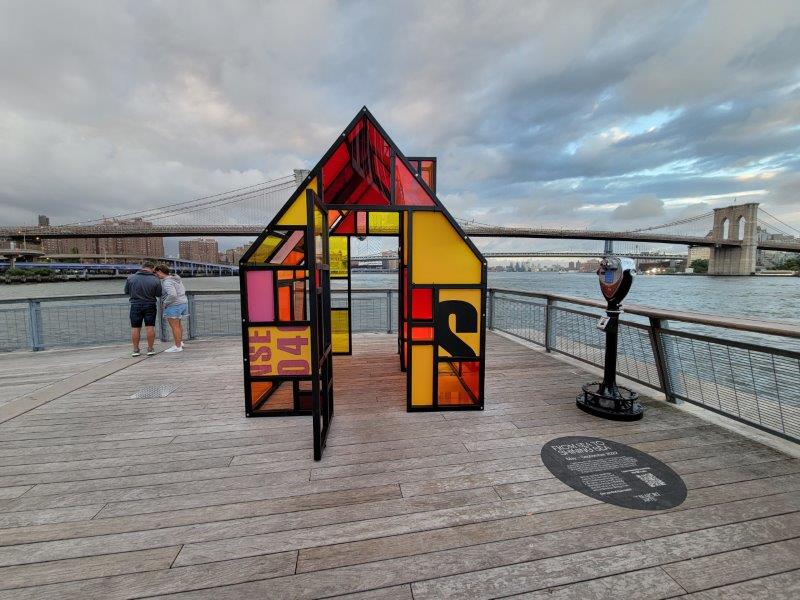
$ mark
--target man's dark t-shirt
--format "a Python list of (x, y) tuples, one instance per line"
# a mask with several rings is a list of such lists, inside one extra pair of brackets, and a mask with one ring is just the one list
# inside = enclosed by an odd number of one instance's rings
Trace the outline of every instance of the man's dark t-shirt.
[(160, 279), (152, 272), (144, 270), (140, 270), (128, 277), (125, 286), (125, 293), (129, 295), (131, 304), (156, 304), (156, 300), (162, 295), (162, 288)]

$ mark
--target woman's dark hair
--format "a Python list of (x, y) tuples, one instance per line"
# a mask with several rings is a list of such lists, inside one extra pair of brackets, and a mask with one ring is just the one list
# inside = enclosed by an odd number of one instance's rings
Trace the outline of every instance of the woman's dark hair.
[(166, 275), (170, 275), (171, 271), (169, 267), (165, 264), (159, 264), (155, 267), (154, 271), (160, 272)]

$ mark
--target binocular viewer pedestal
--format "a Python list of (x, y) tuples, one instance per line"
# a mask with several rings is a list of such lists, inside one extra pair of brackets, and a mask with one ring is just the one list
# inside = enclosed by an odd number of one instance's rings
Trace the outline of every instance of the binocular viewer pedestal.
[(588, 383), (582, 386), (582, 393), (576, 399), (577, 406), (586, 412), (603, 418), (629, 421), (641, 419), (645, 410), (638, 401), (638, 394), (629, 389), (616, 384), (616, 373), (618, 346), (618, 327), (622, 301), (629, 291), (636, 271), (634, 262), (630, 258), (604, 257), (598, 272), (601, 290), (608, 303), (606, 314), (598, 324), (598, 328), (606, 332), (606, 344), (603, 382)]
[(582, 385), (582, 394), (576, 398), (576, 405), (582, 410), (592, 415), (614, 420), (631, 421), (643, 418), (644, 409), (638, 401), (638, 394), (630, 389), (620, 386), (616, 386), (612, 389), (605, 388), (602, 382), (594, 382)]

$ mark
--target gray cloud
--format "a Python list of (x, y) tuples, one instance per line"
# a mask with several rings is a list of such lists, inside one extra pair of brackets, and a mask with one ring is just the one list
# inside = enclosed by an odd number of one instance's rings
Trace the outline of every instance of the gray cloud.
[(156, 206), (253, 184), (314, 163), (363, 103), (369, 106), (406, 153), (439, 155), (439, 187), (453, 213), (492, 223), (603, 226), (620, 217), (644, 225), (680, 218), (688, 211), (722, 205), (740, 194), (753, 194), (773, 212), (799, 226), (797, 177), (800, 147), (800, 5), (793, 0), (771, 2), (767, 8), (746, 1), (604, 2), (468, 2), (199, 2), (0, 2), (0, 82), (0, 200), (3, 223), (31, 222), (42, 211), (61, 223)]
[(646, 218), (663, 216), (664, 212), (664, 202), (656, 197), (649, 196), (634, 199), (615, 208), (612, 214), (615, 219), (626, 221), (627, 220), (638, 220)]

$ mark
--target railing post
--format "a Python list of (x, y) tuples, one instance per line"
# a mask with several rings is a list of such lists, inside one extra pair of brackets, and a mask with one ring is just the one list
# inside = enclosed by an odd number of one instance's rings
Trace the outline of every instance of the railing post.
[(546, 301), (545, 316), (545, 348), (546, 352), (550, 352), (555, 338), (554, 329), (555, 322), (552, 315), (554, 307), (554, 298), (548, 297)]
[(653, 353), (661, 390), (669, 403), (680, 404), (682, 401), (673, 395), (669, 376), (668, 361), (661, 336), (661, 331), (668, 328), (667, 322), (655, 317), (649, 317), (650, 326), (648, 330), (652, 351)]
[(488, 329), (493, 331), (494, 327), (494, 311), (495, 293), (495, 289), (489, 289), (488, 304), (487, 310), (488, 314), (487, 320), (488, 324)]
[(386, 291), (387, 297), (387, 333), (392, 333), (392, 290), (390, 289)]
[(166, 328), (164, 325), (164, 320), (163, 307), (160, 298), (157, 303), (156, 335), (161, 342), (165, 342), (169, 341), (167, 334)]
[(187, 293), (188, 312), (189, 312), (187, 320), (188, 336), (189, 339), (195, 339), (197, 335), (197, 324), (195, 315), (196, 303), (195, 294), (188, 292)]
[(39, 300), (30, 299), (28, 302), (28, 313), (30, 329), (29, 336), (30, 347), (34, 351), (39, 351), (44, 350), (43, 329), (41, 314), (41, 304)]

